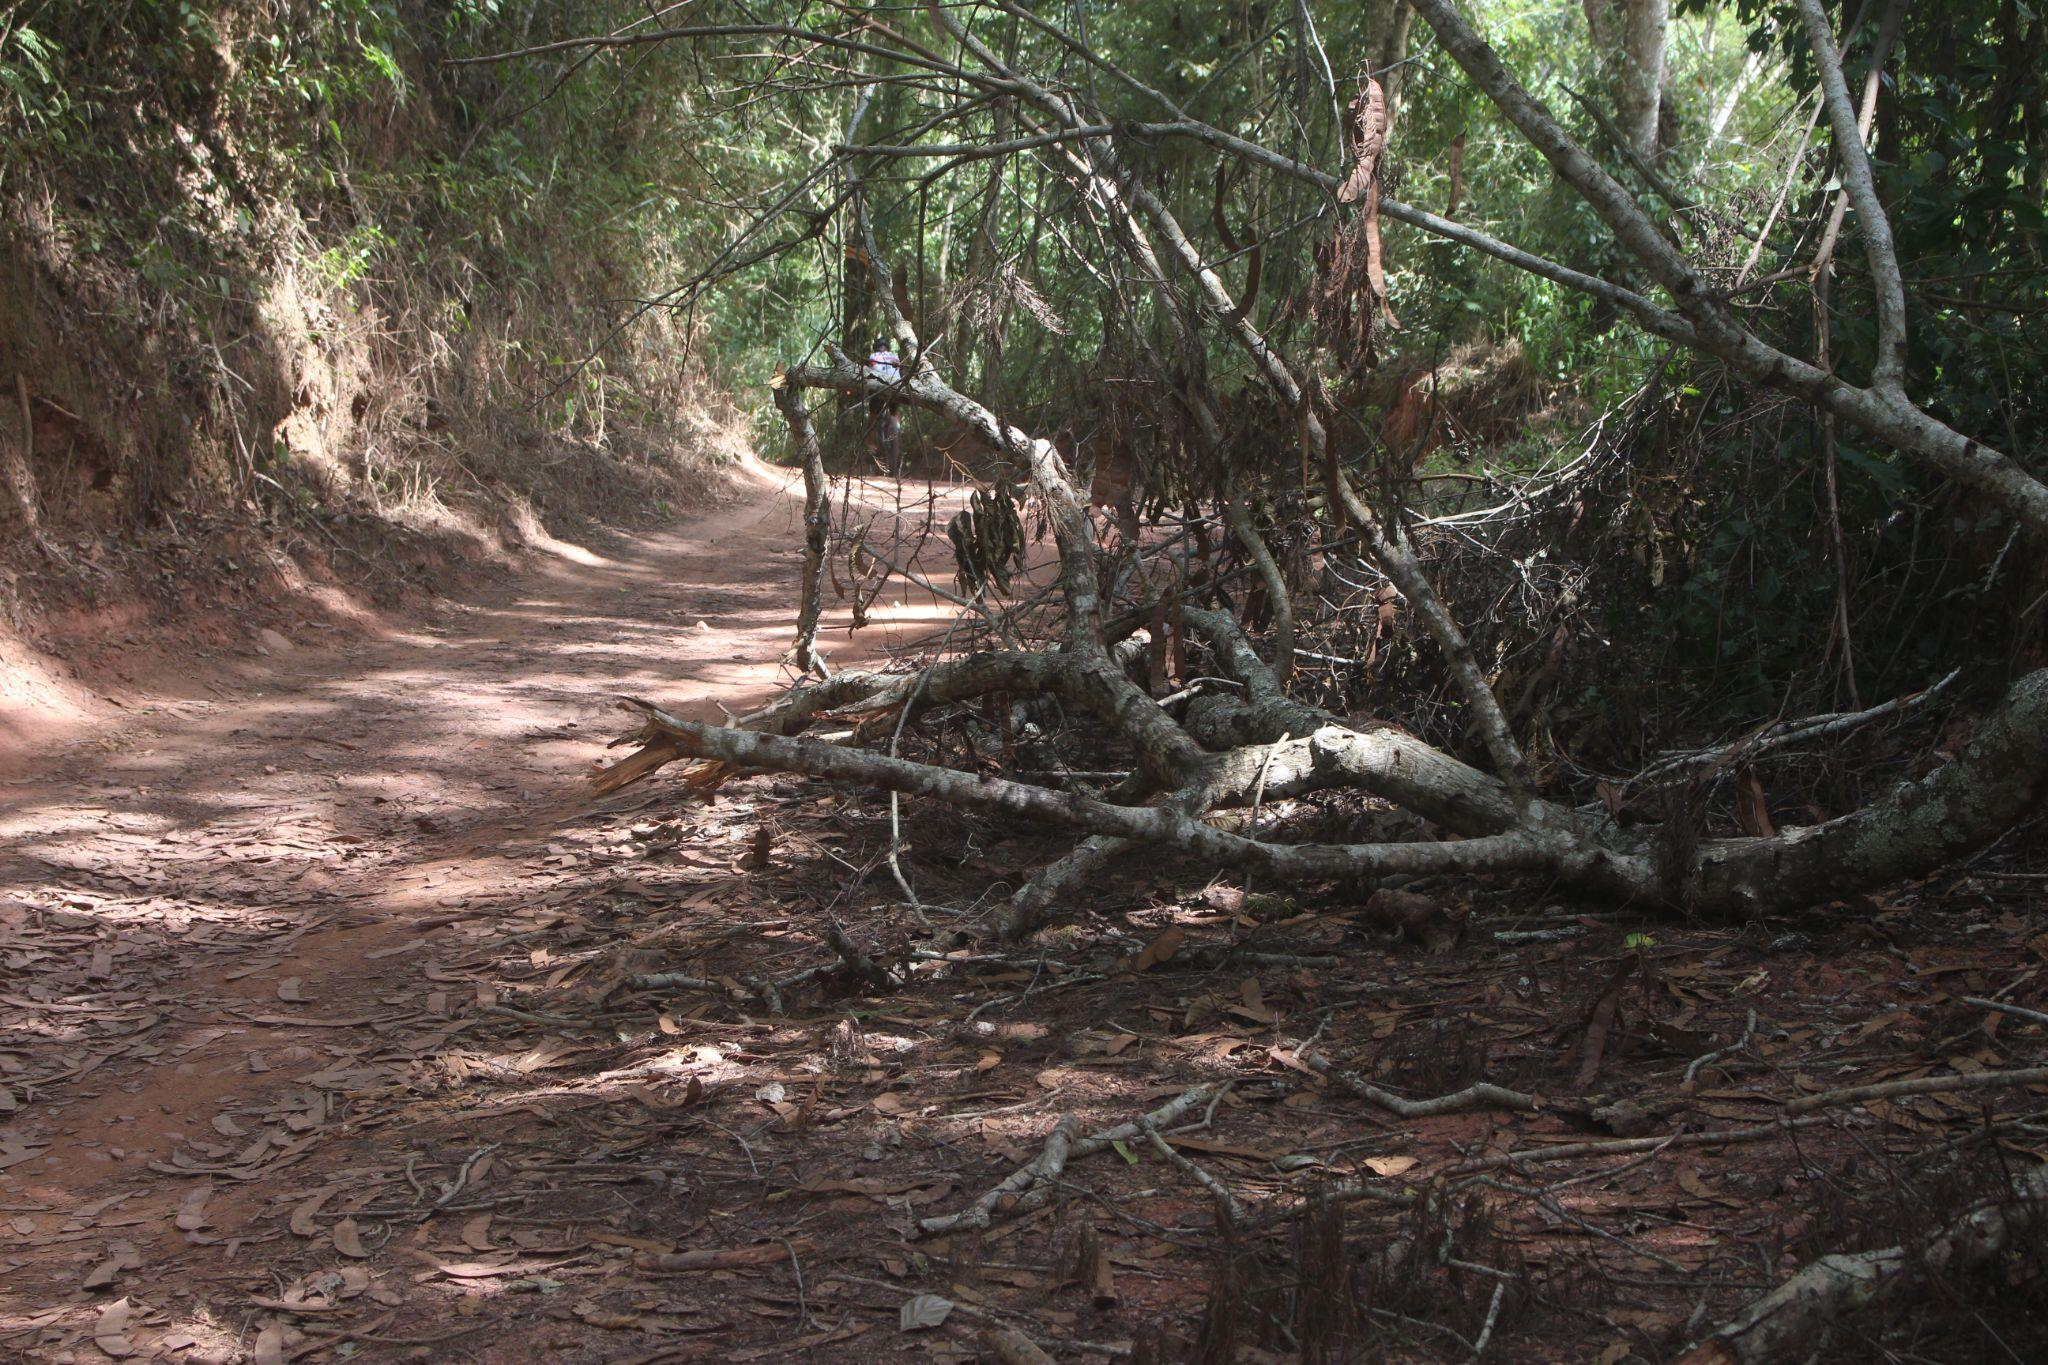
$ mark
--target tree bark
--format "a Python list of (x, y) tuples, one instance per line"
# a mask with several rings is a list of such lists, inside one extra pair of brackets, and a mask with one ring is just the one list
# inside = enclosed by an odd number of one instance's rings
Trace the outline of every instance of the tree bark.
[(1817, 826), (1787, 831), (1776, 838), (1713, 843), (1702, 848), (1677, 896), (1707, 913), (1730, 918), (1790, 909), (1885, 886), (1930, 871), (1992, 842), (2048, 799), (2048, 668), (2027, 674), (2012, 686), (1999, 709), (1975, 722), (1971, 738), (1954, 760), (1921, 779), (1900, 786), (1870, 806)]
[(1362, 27), (1368, 43), (1366, 59), (1369, 64), (1368, 74), (1379, 81), (1384, 93), (1387, 129), (1390, 137), (1398, 118), (1406, 71), (1405, 65), (1415, 13), (1411, 0), (1368, 0)]
[(1659, 153), (1658, 129), (1662, 104), (1669, 25), (1669, 0), (1584, 0), (1584, 9), (1595, 48), (1614, 85), (1617, 122), (1635, 152), (1647, 162), (1654, 163)]

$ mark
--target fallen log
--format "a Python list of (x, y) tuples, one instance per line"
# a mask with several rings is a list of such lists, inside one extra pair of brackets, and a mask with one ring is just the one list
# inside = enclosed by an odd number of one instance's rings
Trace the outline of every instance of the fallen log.
[(2015, 1183), (2009, 1197), (1985, 1202), (1922, 1242), (1866, 1252), (1823, 1256), (1750, 1305), (1679, 1359), (1679, 1365), (1754, 1365), (1805, 1357), (1816, 1338), (1845, 1316), (1906, 1294), (1932, 1274), (1984, 1265), (2048, 1217), (2048, 1166), (2041, 1166)]

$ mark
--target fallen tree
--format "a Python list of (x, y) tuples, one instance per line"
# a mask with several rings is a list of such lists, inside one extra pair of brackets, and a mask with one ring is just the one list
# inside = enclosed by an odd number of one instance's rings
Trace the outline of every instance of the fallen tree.
[[(841, 199), (849, 259), (864, 263), (907, 372), (891, 381), (828, 346), (825, 361), (786, 365), (771, 384), (807, 476), (805, 575), (794, 658), (802, 671), (824, 671), (815, 646), (829, 527), (823, 461), (802, 395), (809, 391), (899, 403), (943, 415), (1023, 474), (1057, 548), (1057, 628), (1039, 644), (944, 658), (917, 674), (847, 673), (799, 686), (759, 715), (719, 728), (680, 720), (642, 701), (636, 753), (597, 775), (601, 790), (620, 786), (677, 759), (799, 773), (1068, 829), (1086, 837), (983, 922), (984, 931), (1014, 938), (1038, 929), (1089, 875), (1132, 847), (1159, 847), (1213, 866), (1255, 867), (1271, 877), (1359, 886), (1389, 874), (1541, 872), (1593, 895), (1732, 917), (1783, 911), (1918, 876), (1994, 840), (2048, 798), (2048, 669), (2018, 677), (1948, 763), (1851, 814), (1763, 837), (1700, 840), (1668, 826), (1622, 824), (1603, 806), (1562, 803), (1538, 790), (1508, 710), (1425, 571), (1398, 507), (1379, 508), (1334, 449), (1314, 383), (1259, 327), (1164, 200), (1125, 156), (1126, 139), (1192, 138), (1239, 162), (1337, 193), (1339, 178), (1203, 123), (1030, 9), (1000, 6), (1171, 117), (1130, 125), (996, 53), (953, 10), (932, 5), (928, 20), (959, 55), (952, 60), (878, 22), (831, 45), (948, 78), (975, 100), (1002, 99), (1021, 135), (1000, 146), (941, 143), (841, 146), (846, 162), (1041, 155), (1075, 185), (1101, 238), (1154, 294), (1170, 347), (1189, 355), (1205, 332), (1226, 336), (1293, 422), (1303, 470), (1322, 483), (1325, 540), (1352, 535), (1444, 657), (1491, 773), (1386, 723), (1362, 723), (1298, 701), (1287, 692), (1296, 618), (1285, 582), (1242, 501), (1251, 471), (1241, 463), (1211, 492), (1218, 526), (1234, 536), (1273, 607), (1270, 655), (1263, 655), (1213, 581), (1163, 591), (1135, 565), (1143, 546), (1105, 550), (1065, 455), (1049, 435), (1028, 432), (949, 384), (905, 311), (869, 224), (859, 183)], [(2048, 487), (2009, 457), (1929, 417), (1904, 391), (1905, 316), (1896, 296), (1898, 269), (1832, 36), (1816, 0), (1800, 0), (1850, 203), (1878, 286), (1878, 361), (1867, 385), (1859, 387), (1766, 343), (1714, 292), (1629, 193), (1574, 142), (1445, 0), (1420, 0), (1417, 10), (1476, 84), (1607, 223), (1615, 239), (1671, 298), (1670, 307), (1380, 196), (1377, 210), (1620, 306), (1648, 330), (1856, 424), (2004, 508), (2035, 536), (2048, 529)], [(1101, 799), (862, 751), (857, 746), (931, 708), (1000, 696), (1017, 705), (1052, 696), (1087, 715), (1133, 759), (1133, 777)], [(1336, 788), (1368, 793), (1415, 815), (1420, 838), (1393, 842), (1306, 845), (1223, 831), (1206, 822), (1214, 812)], [(1117, 648), (1168, 620), (1228, 687), (1164, 706)], [(1215, 404), (1198, 385), (1185, 387), (1177, 411), (1204, 455), (1227, 454)], [(829, 744), (798, 736), (832, 718), (856, 722)], [(705, 38), (711, 29), (634, 34), (633, 42)], [(967, 605), (993, 620), (979, 589)]]

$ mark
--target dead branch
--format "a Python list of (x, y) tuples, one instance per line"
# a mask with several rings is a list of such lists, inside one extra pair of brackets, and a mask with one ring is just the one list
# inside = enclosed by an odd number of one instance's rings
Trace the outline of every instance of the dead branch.
[(1555, 861), (1544, 847), (1521, 833), (1512, 832), (1453, 843), (1316, 844), (1280, 845), (1223, 833), (1169, 805), (1141, 807), (1121, 806), (1060, 791), (818, 743), (684, 721), (640, 700), (626, 699), (622, 704), (646, 715), (642, 752), (674, 757), (712, 758), (736, 767), (800, 773), (870, 788), (925, 796), (972, 809), (1038, 820), (1087, 832), (1176, 847), (1222, 865), (1259, 866), (1290, 879), (1335, 878), (1350, 881), (1376, 875), (1545, 868)]
[(1155, 1152), (1170, 1164), (1193, 1179), (1213, 1196), (1226, 1224), (1232, 1227), (1242, 1226), (1246, 1220), (1242, 1206), (1227, 1186), (1200, 1166), (1176, 1150), (1148, 1117), (1138, 1121), (1139, 1128)]
[(1219, 1093), (1216, 1087), (1204, 1084), (1191, 1089), (1135, 1120), (1077, 1140), (1078, 1120), (1073, 1114), (1061, 1118), (1039, 1156), (1014, 1172), (963, 1212), (920, 1220), (919, 1228), (923, 1235), (987, 1228), (997, 1212), (1020, 1213), (1043, 1204), (1049, 1197), (1056, 1180), (1069, 1158), (1091, 1155), (1138, 1136), (1146, 1123), (1158, 1130), (1179, 1123), (1186, 1115)]
[(1306, 1064), (1348, 1093), (1404, 1118), (1419, 1119), (1483, 1108), (1494, 1108), (1525, 1112), (1536, 1110), (1540, 1103), (1537, 1097), (1485, 1082), (1474, 1083), (1463, 1090), (1424, 1100), (1410, 1100), (1373, 1085), (1352, 1073), (1339, 1071), (1320, 1055), (1310, 1053), (1301, 1058)]
[(1825, 1091), (1786, 1102), (1782, 1117), (1745, 1127), (1568, 1144), (1536, 1150), (1511, 1152), (1461, 1163), (1445, 1172), (1456, 1176), (1534, 1162), (1549, 1162), (1586, 1156), (1621, 1155), (1652, 1150), (1664, 1145), (1679, 1147), (1738, 1144), (1763, 1140), (1829, 1120), (1821, 1112), (1897, 1096), (2030, 1086), (2048, 1083), (2048, 1068), (2033, 1068), (1940, 1077), (1926, 1077)]
[(1817, 0), (1799, 0), (1823, 81), (1824, 101), (1835, 132), (1844, 186), (1859, 214), (1880, 299), (1880, 359), (1866, 389), (1847, 384), (1825, 369), (1769, 345), (1736, 318), (1635, 199), (1568, 135), (1547, 108), (1521, 85), (1450, 0), (1415, 0), (1416, 9), (1467, 75), (1607, 224), (1617, 240), (1670, 294), (1692, 333), (1685, 343), (1722, 359), (1753, 380), (1798, 395), (1923, 461), (1955, 480), (1991, 495), (2037, 533), (2048, 532), (2048, 487), (2009, 456), (1946, 426), (1911, 402), (1902, 389), (1905, 331), (1903, 299), (1888, 219), (1879, 200), (1830, 31)]
[(1006, 1199), (1016, 1199), (1056, 1179), (1064, 1169), (1078, 1130), (1078, 1117), (1067, 1114), (1059, 1120), (1038, 1156), (1015, 1171), (965, 1210), (957, 1214), (920, 1220), (919, 1227), (924, 1234), (930, 1235), (967, 1229), (972, 1230), (987, 1228)]

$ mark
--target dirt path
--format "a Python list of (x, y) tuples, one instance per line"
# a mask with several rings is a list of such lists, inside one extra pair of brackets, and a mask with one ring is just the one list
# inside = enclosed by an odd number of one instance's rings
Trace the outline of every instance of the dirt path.
[[(245, 1312), (215, 1317), (208, 1285), (269, 1262), (277, 1228), (232, 1232), (306, 1184), (304, 1169), (350, 1104), (416, 1077), (497, 1004), (493, 987), (453, 981), (424, 935), (524, 915), (529, 929), (570, 894), (554, 884), (560, 837), (610, 836), (582, 781), (600, 740), (623, 726), (609, 694), (635, 691), (703, 719), (772, 695), (782, 674), (800, 562), (799, 495), (779, 473), (755, 466), (729, 504), (606, 558), (568, 547), (542, 570), (426, 625), (344, 651), (274, 651), (272, 681), (207, 702), (171, 701), (129, 728), (43, 756), (43, 776), (0, 783), (0, 1359), (84, 1352), (109, 1301), (132, 1304), (131, 1328), (99, 1331), (100, 1345), (143, 1339), (228, 1360), (254, 1347)], [(930, 614), (910, 609), (862, 638), (867, 654), (928, 627)], [(646, 805), (637, 791), (609, 807)]]

